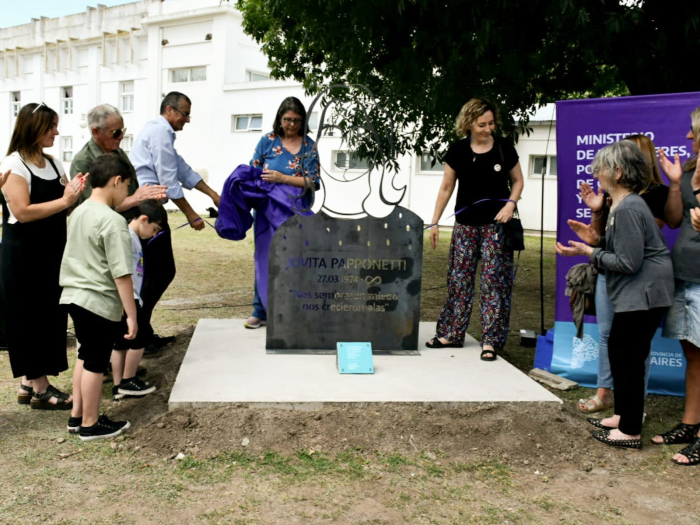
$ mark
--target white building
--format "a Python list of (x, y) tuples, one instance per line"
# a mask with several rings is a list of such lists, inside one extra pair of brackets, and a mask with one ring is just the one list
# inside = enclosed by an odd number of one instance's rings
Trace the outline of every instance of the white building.
[[(63, 161), (67, 170), (72, 156), (91, 138), (85, 115), (98, 103), (111, 103), (121, 110), (128, 131), (121, 145), (126, 152), (144, 123), (158, 115), (161, 98), (170, 91), (182, 91), (192, 99), (192, 120), (178, 136), (176, 144), (179, 153), (218, 191), (229, 174), (239, 164), (248, 163), (262, 132), (270, 131), (279, 102), (287, 96), (298, 96), (308, 108), (311, 100), (297, 83), (269, 80), (267, 61), (257, 44), (242, 32), (241, 15), (230, 3), (217, 0), (144, 0), (115, 7), (87, 7), (85, 12), (58, 18), (33, 19), (28, 24), (0, 29), (0, 149), (8, 144), (19, 108), (26, 103), (42, 101), (60, 113), (59, 137), (51, 153)], [(525, 177), (525, 189), (519, 206), (525, 229), (540, 230), (541, 179), (539, 172), (545, 154), (556, 156), (555, 127), (549, 135), (551, 117), (536, 115), (531, 125), (535, 133), (521, 137), (517, 147)], [(440, 165), (431, 168), (429, 159), (405, 155), (394, 185), (408, 187), (402, 204), (420, 215), (426, 223), (430, 222), (442, 174)], [(336, 165), (348, 160), (338, 138), (324, 138), (319, 150), (323, 170), (341, 175)], [(552, 173), (545, 177), (545, 230), (556, 230), (556, 161), (549, 162)], [(210, 201), (197, 191), (185, 194), (197, 211), (210, 206)], [(440, 223), (452, 224), (452, 218)]]

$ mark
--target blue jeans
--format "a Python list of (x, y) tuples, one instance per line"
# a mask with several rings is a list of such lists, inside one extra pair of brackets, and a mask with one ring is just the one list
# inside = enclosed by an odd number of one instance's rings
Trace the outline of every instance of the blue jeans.
[[(607, 293), (605, 274), (599, 273), (597, 278), (595, 298), (596, 314), (599, 333), (598, 377), (597, 382), (597, 387), (611, 389), (614, 387), (608, 352), (608, 342), (614, 314), (614, 310)], [(646, 397), (650, 369), (651, 351), (645, 362), (645, 379), (644, 381)]]

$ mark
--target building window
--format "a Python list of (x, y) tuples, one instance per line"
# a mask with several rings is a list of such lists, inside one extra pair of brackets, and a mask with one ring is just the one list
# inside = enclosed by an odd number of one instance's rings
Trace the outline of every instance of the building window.
[(132, 149), (133, 143), (133, 135), (125, 135), (122, 140), (120, 144), (120, 148), (125, 152), (128, 153)]
[(262, 131), (262, 114), (256, 115), (236, 115), (232, 116), (232, 132), (249, 131)]
[(369, 170), (369, 163), (368, 159), (361, 159), (353, 153), (345, 151), (337, 151), (334, 155), (335, 159), (333, 164), (335, 168), (343, 170)]
[(172, 83), (192, 82), (199, 81), (206, 81), (206, 65), (201, 67), (197, 67), (177, 69), (170, 69), (170, 79)]
[(132, 112), (134, 108), (134, 84), (133, 80), (128, 82), (122, 82), (120, 90), (121, 90), (121, 112), (124, 113)]
[(21, 109), (21, 92), (11, 92), (11, 109), (13, 117), (17, 117)]
[(68, 136), (61, 137), (61, 153), (63, 162), (68, 162), (72, 161), (73, 155), (73, 144), (72, 137)]
[(551, 176), (556, 177), (557, 173), (557, 156), (531, 156), (530, 167), (530, 176), (541, 176), (544, 168), (545, 176)]
[(247, 70), (246, 73), (246, 82), (252, 82), (269, 80), (271, 76), (267, 73), (263, 73)]
[(73, 87), (61, 87), (62, 97), (62, 102), (63, 114), (73, 114)]
[(431, 154), (427, 152), (423, 152), (420, 157), (419, 164), (419, 171), (424, 172), (437, 173), (435, 172), (443, 173), (445, 165), (441, 162), (436, 159), (433, 165), (433, 158)]

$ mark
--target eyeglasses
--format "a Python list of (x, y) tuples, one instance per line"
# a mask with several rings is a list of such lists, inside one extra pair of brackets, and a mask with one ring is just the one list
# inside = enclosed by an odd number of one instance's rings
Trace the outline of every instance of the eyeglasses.
[(126, 133), (127, 129), (125, 126), (125, 128), (117, 129), (112, 131), (106, 132), (109, 135), (114, 139), (119, 139)]
[(300, 125), (303, 121), (302, 119), (296, 119), (285, 117), (284, 118), (283, 116), (282, 121), (288, 124)]
[(191, 119), (191, 116), (189, 112), (184, 112), (173, 106), (168, 106), (170, 107), (174, 110), (181, 114), (181, 115), (187, 119)]
[(32, 112), (32, 114), (36, 113), (42, 106), (47, 107), (45, 103), (43, 102), (42, 102), (38, 104)]

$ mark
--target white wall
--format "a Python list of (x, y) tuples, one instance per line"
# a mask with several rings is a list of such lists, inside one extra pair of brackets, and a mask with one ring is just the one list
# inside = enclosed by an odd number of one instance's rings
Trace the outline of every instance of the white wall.
[[(172, 90), (183, 92), (192, 99), (192, 119), (178, 135), (176, 145), (177, 150), (195, 170), (200, 171), (210, 186), (219, 192), (230, 172), (239, 164), (247, 164), (262, 133), (270, 131), (278, 105), (286, 96), (297, 96), (308, 108), (311, 100), (297, 83), (276, 81), (246, 82), (246, 71), (267, 72), (267, 60), (256, 43), (243, 33), (240, 14), (229, 4), (214, 0), (174, 0), (166, 2), (145, 0), (111, 8), (89, 8), (83, 13), (55, 19), (42, 19), (25, 25), (0, 30), (0, 150), (8, 144), (15, 120), (10, 113), (10, 93), (21, 91), (22, 104), (43, 101), (60, 114), (60, 135), (73, 137), (73, 154), (91, 138), (84, 116), (98, 103), (107, 103), (120, 107), (120, 86), (122, 81), (134, 81), (134, 111), (123, 114), (128, 136), (136, 136), (147, 121), (157, 117), (162, 96)], [(420, 171), (420, 158), (408, 155), (401, 158), (399, 172), (392, 174), (395, 186), (409, 186), (401, 204), (419, 214), (427, 224), (431, 219), (442, 176), (442, 171)], [(540, 179), (530, 176), (530, 155), (545, 154), (547, 126), (534, 125), (535, 132), (529, 137), (522, 137), (517, 147), (525, 176), (525, 189), (519, 207), (526, 229), (539, 229)], [(326, 177), (341, 178), (344, 174), (333, 165), (333, 153), (341, 148), (339, 137), (324, 137), (319, 146), (320, 161)], [(545, 179), (546, 230), (554, 230), (556, 222), (556, 177)], [(172, 83), (169, 69), (207, 66), (207, 81)], [(263, 131), (232, 132), (232, 115), (262, 114)], [(62, 86), (73, 86), (74, 108), (72, 116), (63, 114), (60, 94)], [(212, 202), (198, 191), (185, 193), (198, 212), (210, 206)], [(14, 71), (15, 47), (21, 47), (19, 54), (20, 75)], [(60, 158), (62, 142), (60, 138), (50, 152)], [(71, 39), (72, 69), (67, 67), (68, 39)], [(345, 189), (353, 184), (340, 184), (341, 200), (350, 198)], [(360, 185), (355, 198), (362, 198), (367, 185)], [(60, 65), (56, 70), (56, 45), (59, 40)], [(548, 151), (555, 155), (554, 130)], [(454, 196), (448, 205), (445, 216), (454, 210)], [(362, 171), (349, 171), (346, 175), (352, 178)], [(45, 69), (45, 51), (49, 57), (49, 67)], [(440, 224), (451, 225), (454, 220), (446, 219)], [(106, 57), (103, 65), (103, 33)], [(114, 35), (119, 30), (119, 41)]]

